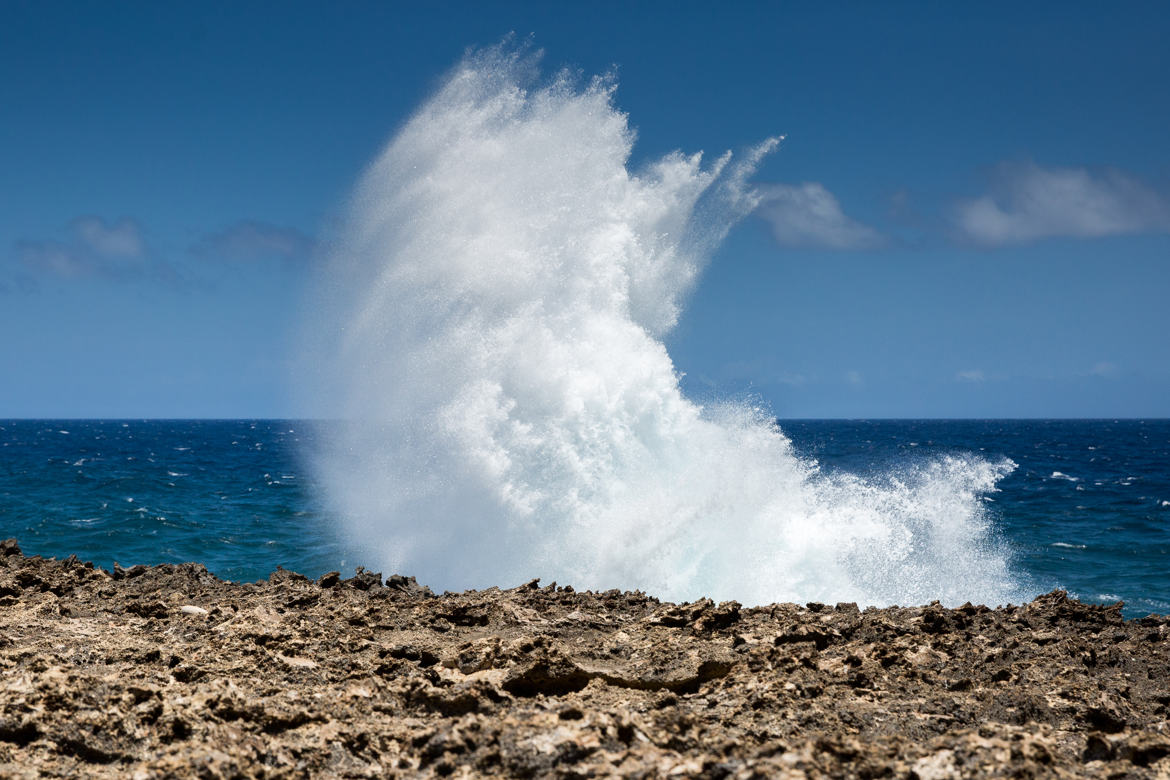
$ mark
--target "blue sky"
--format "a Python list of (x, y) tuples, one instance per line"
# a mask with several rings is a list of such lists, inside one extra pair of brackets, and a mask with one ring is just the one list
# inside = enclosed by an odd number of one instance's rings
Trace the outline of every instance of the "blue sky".
[(0, 40), (0, 417), (233, 417), (330, 416), (293, 402), (299, 315), (311, 306), (314, 252), (363, 168), (468, 46), (494, 44), (509, 32), (532, 36), (550, 69), (568, 65), (589, 74), (617, 69), (617, 101), (639, 133), (634, 163), (677, 149), (715, 154), (782, 133), (787, 139), (755, 176), (768, 195), (761, 209), (728, 236), (668, 344), (689, 393), (698, 397), (752, 394), (784, 417), (1170, 416), (1170, 89), (1170, 11), (1164, 4), (656, 3), (358, 3), (49, 3), (6, 0)]

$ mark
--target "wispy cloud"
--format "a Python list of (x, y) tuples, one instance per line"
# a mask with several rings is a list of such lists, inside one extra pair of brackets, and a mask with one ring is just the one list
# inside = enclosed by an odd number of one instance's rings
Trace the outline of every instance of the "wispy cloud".
[(1045, 168), (1030, 164), (1003, 164), (995, 171), (990, 194), (960, 202), (954, 210), (954, 221), (960, 235), (967, 240), (990, 246), (1021, 243), (1052, 237), (1092, 238), (1120, 234), (1147, 232), (1170, 232), (1170, 201), (1133, 177), (1114, 169), (1093, 173), (1083, 168)]
[(818, 182), (807, 182), (799, 185), (768, 185), (760, 188), (762, 198), (756, 213), (767, 221), (777, 242), (785, 246), (828, 248), (842, 250), (868, 249), (881, 245), (885, 240), (879, 232), (847, 216), (843, 211), (836, 197)]
[(135, 221), (125, 217), (114, 223), (108, 224), (99, 217), (87, 216), (73, 220), (72, 226), (75, 236), (85, 247), (98, 256), (109, 258), (136, 259), (145, 256), (145, 246), (140, 227)]
[(251, 220), (236, 222), (220, 232), (207, 234), (173, 264), (164, 253), (147, 241), (145, 231), (139, 222), (127, 216), (111, 221), (96, 216), (82, 216), (70, 221), (60, 235), (46, 239), (23, 239), (14, 243), (12, 256), (17, 269), (0, 292), (36, 288), (40, 279), (53, 279), (79, 281), (90, 279), (120, 281), (142, 280), (197, 290), (217, 283), (208, 265), (191, 262), (213, 260), (241, 263), (270, 260), (290, 264), (307, 260), (317, 249), (318, 241), (300, 231)]
[(745, 361), (733, 361), (725, 363), (721, 366), (719, 372), (721, 379), (733, 381), (751, 381), (766, 384), (776, 384), (794, 387), (805, 385), (810, 382), (811, 377), (804, 373), (791, 371), (778, 367), (773, 360), (763, 357)]
[(1117, 365), (1111, 362), (1104, 361), (1096, 363), (1089, 371), (1089, 375), (1104, 378), (1111, 378), (1117, 375), (1119, 370)]
[(193, 254), (202, 257), (236, 261), (251, 261), (273, 259), (291, 262), (306, 260), (311, 257), (317, 246), (317, 240), (294, 228), (282, 227), (262, 222), (249, 220), (235, 223), (224, 230), (204, 237), (192, 249)]
[(960, 382), (977, 383), (986, 381), (986, 376), (983, 370), (979, 369), (967, 369), (958, 371), (955, 376), (955, 380)]
[(66, 279), (92, 277), (125, 278), (141, 276), (155, 263), (147, 249), (140, 225), (135, 220), (125, 217), (110, 223), (97, 216), (82, 216), (69, 223), (66, 240), (20, 240), (15, 247), (17, 260), (27, 270), (35, 274), (53, 276)]

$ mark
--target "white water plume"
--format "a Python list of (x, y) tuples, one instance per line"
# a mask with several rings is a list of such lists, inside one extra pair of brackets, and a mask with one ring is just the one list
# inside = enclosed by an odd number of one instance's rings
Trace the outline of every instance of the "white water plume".
[(795, 456), (788, 440), (762, 409), (733, 404), (701, 406), (684, 397), (662, 338), (675, 324), (704, 263), (731, 226), (759, 202), (746, 178), (776, 141), (704, 165), (700, 155), (673, 153), (634, 172), (627, 165), (634, 139), (625, 115), (613, 107), (614, 82), (602, 77), (583, 86), (569, 74), (539, 82), (537, 55), (505, 46), (469, 55), (389, 143), (361, 181), (328, 271), (320, 345), (313, 351), (328, 407), (343, 419), (317, 463), (322, 484), (366, 561), (442, 588), (509, 586), (537, 576), (584, 588), (640, 589), (671, 600), (710, 597), (756, 603), (786, 600), (853, 600), (868, 604), (979, 600), (999, 604), (1014, 595), (1005, 557), (992, 541), (980, 499), (1011, 466), (969, 458), (941, 459), (878, 482), (823, 473), (815, 463)]

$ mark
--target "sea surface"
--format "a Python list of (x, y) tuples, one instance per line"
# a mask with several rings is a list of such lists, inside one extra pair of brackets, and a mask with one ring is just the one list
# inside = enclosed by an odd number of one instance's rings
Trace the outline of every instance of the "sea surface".
[[(378, 569), (342, 536), (340, 520), (322, 505), (306, 460), (321, 432), (311, 422), (270, 420), (238, 421), (0, 420), (0, 537), (16, 537), (26, 553), (62, 557), (72, 554), (100, 565), (199, 561), (222, 578), (247, 581), (264, 578), (279, 565), (314, 577), (333, 569), (349, 572), (358, 564)], [(1127, 616), (1170, 612), (1170, 420), (1041, 420), (881, 421), (797, 420), (779, 422), (799, 456), (816, 459), (821, 468), (888, 480), (924, 461), (947, 454), (976, 453), (991, 460), (1010, 458), (1017, 466), (985, 500), (995, 535), (1010, 547), (1013, 570), (1029, 591), (1038, 594), (1059, 586), (1087, 602), (1125, 602)], [(426, 581), (426, 572), (406, 572)]]

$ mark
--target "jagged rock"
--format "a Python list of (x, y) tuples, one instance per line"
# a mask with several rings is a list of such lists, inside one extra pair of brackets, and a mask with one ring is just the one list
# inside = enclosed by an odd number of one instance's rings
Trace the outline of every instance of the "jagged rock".
[(434, 595), (430, 588), (419, 584), (414, 576), (405, 576), (394, 574), (386, 579), (385, 586), (392, 590), (406, 593), (413, 596), (424, 597), (433, 597)]
[(316, 584), (322, 589), (331, 588), (340, 583), (340, 572), (336, 571), (332, 571), (324, 574), (317, 580)]
[(116, 560), (113, 565), (113, 572), (112, 570), (113, 579), (118, 580), (129, 579), (140, 576), (148, 571), (146, 565), (138, 564), (133, 566), (128, 569), (122, 567)]
[(349, 579), (344, 581), (344, 583), (359, 590), (368, 590), (382, 587), (382, 574), (368, 571), (364, 567), (358, 566), (355, 572), (355, 576)]
[(585, 592), (532, 581), (513, 589), (436, 595), (411, 577), (359, 571), (348, 581), (334, 571), (315, 582), (283, 569), (251, 585), (222, 582), (197, 565), (116, 567), (111, 575), (79, 561), (25, 557), (10, 539), (0, 547), (0, 776), (168, 777), (601, 776), (804, 777), (1165, 777), (1170, 774), (1170, 630), (1162, 616), (1126, 622), (1117, 608), (1084, 605), (1057, 591), (1020, 606), (991, 609), (982, 606), (860, 609), (854, 604), (744, 608), (736, 602), (667, 604), (641, 593)]

